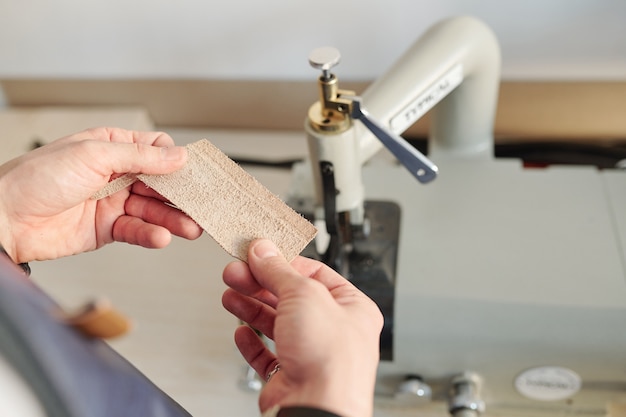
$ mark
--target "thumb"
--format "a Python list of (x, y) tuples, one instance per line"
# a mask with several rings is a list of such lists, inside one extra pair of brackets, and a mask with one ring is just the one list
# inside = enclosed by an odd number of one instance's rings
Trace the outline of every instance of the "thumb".
[(248, 264), (253, 275), (259, 284), (264, 287), (277, 296), (286, 288), (291, 287), (295, 280), (304, 279), (287, 261), (273, 242), (266, 239), (258, 239), (252, 242), (248, 250)]
[(187, 159), (187, 149), (179, 146), (163, 147), (134, 143), (124, 143), (96, 142), (100, 147), (96, 150), (99, 154), (98, 159), (90, 159), (102, 162), (102, 167), (106, 172), (103, 174), (118, 173), (167, 174), (181, 168), (185, 163)]

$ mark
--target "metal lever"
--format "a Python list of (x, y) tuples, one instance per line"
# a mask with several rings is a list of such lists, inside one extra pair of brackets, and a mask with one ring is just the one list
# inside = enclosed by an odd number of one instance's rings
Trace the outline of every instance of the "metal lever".
[(435, 179), (439, 170), (436, 165), (402, 138), (401, 137), (386, 129), (372, 118), (368, 112), (361, 105), (361, 101), (360, 97), (351, 97), (352, 102), (351, 111), (351, 117), (360, 120), (392, 153), (409, 171), (420, 183), (427, 183)]

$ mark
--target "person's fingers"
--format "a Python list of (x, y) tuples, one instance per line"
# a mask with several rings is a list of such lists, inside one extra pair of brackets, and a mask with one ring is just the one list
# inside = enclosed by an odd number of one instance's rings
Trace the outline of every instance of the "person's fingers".
[(315, 279), (331, 291), (345, 287), (352, 287), (348, 281), (328, 266), (318, 261), (302, 257), (296, 257), (290, 265), (272, 242), (265, 239), (257, 239), (251, 243), (248, 253), (248, 262), (252, 273), (261, 286), (266, 288), (275, 295), (280, 296), (280, 292), (290, 288), (306, 277)]
[(174, 234), (187, 239), (197, 239), (202, 233), (202, 228), (193, 220), (176, 208), (166, 205), (161, 201), (133, 194), (131, 194), (125, 203), (125, 211), (127, 215), (134, 216), (140, 218), (146, 222), (164, 227)]
[(270, 339), (274, 338), (273, 332), (274, 328), (274, 323), (276, 315), (275, 309), (262, 302), (250, 297), (245, 296), (238, 292), (232, 289), (227, 289), (222, 296), (222, 303), (226, 310), (233, 314), (242, 321), (248, 324), (262, 333)]
[(162, 248), (167, 246), (171, 241), (171, 233), (164, 227), (148, 223), (136, 217), (123, 215), (119, 217), (113, 225), (112, 236), (115, 241), (138, 245), (147, 248)]
[(277, 300), (276, 296), (268, 291), (260, 285), (252, 274), (248, 265), (242, 261), (235, 261), (230, 263), (224, 268), (223, 275), (223, 280), (226, 285), (243, 294), (254, 298), (274, 308), (276, 307)]
[(257, 239), (251, 243), (248, 252), (248, 263), (251, 272), (254, 277), (262, 287), (268, 290), (279, 298), (282, 291), (293, 286), (295, 281), (296, 282), (305, 278), (289, 264), (274, 243), (266, 239)]
[(113, 143), (94, 140), (85, 140), (69, 145), (77, 148), (72, 153), (77, 160), (82, 160), (84, 165), (94, 171), (104, 176), (114, 173), (129, 173), (162, 174), (170, 173), (182, 167), (187, 159), (187, 148), (174, 146), (170, 147), (159, 147), (150, 145), (133, 143)]
[(175, 145), (174, 141), (168, 133), (157, 131), (138, 131), (113, 128), (108, 130), (109, 137), (112, 142), (125, 142), (138, 143), (162, 147), (170, 147)]
[(131, 189), (131, 193), (135, 194), (156, 199), (165, 202), (169, 201), (156, 191), (150, 187), (149, 187), (140, 181), (137, 181), (132, 184)]
[(312, 278), (322, 283), (326, 287), (331, 290), (339, 286), (343, 286), (349, 282), (341, 275), (327, 265), (319, 261), (309, 258), (298, 256), (291, 262), (291, 266), (301, 274), (307, 277)]
[(106, 142), (133, 143), (137, 143), (155, 146), (166, 147), (175, 146), (174, 141), (168, 133), (157, 131), (144, 131), (128, 130), (119, 128), (103, 127), (92, 128), (67, 136), (56, 141), (60, 143), (78, 142), (93, 139)]
[(235, 342), (239, 350), (244, 358), (261, 377), (266, 380), (268, 375), (274, 368), (278, 362), (275, 356), (254, 331), (254, 330), (247, 326), (239, 326), (235, 332)]

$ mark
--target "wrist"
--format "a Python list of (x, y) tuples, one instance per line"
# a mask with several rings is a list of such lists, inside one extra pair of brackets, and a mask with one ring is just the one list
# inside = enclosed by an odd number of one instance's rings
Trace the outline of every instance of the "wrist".
[[(317, 408), (324, 409), (331, 416), (337, 415), (344, 417), (368, 417), (373, 415), (373, 403), (375, 374), (371, 377), (360, 372), (349, 379), (341, 378), (336, 375), (332, 378), (328, 378), (322, 385), (318, 384), (319, 381), (310, 381), (302, 389), (300, 395), (295, 393), (291, 400), (284, 405), (284, 407), (296, 408), (300, 407)], [(290, 417), (290, 415), (283, 416), (278, 413), (278, 417)]]
[(7, 257), (12, 261), (17, 264), (17, 259), (16, 252), (14, 249), (12, 244), (10, 244), (10, 239), (6, 238), (1, 232), (0, 234), (0, 251), (3, 255)]
[(27, 274), (30, 274), (30, 269), (27, 262), (21, 262), (25, 259), (19, 257), (17, 241), (13, 238), (20, 233), (15, 233), (12, 227), (12, 224), (6, 214), (7, 211), (0, 200), (0, 251), (14, 263), (20, 266), (24, 271), (28, 270)]
[(21, 269), (24, 275), (29, 276), (30, 276), (31, 271), (30, 267), (28, 263), (16, 263), (11, 256), (0, 243), (0, 256), (4, 256), (11, 260), (17, 266)]
[[(10, 258), (16, 264), (17, 256), (12, 231), (11, 222), (9, 221), (8, 212), (6, 205), (6, 201), (0, 200), (0, 247), (3, 254)], [(3, 186), (5, 181), (1, 175), (0, 178), (0, 195), (5, 195), (5, 190)]]

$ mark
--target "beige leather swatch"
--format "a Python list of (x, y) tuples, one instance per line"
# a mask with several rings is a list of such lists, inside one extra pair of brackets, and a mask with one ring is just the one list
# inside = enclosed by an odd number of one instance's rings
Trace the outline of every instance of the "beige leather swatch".
[(110, 181), (107, 185), (93, 195), (90, 199), (99, 200), (109, 196), (131, 185), (138, 180), (137, 176), (134, 174), (127, 174)]
[(286, 204), (207, 140), (203, 139), (187, 146), (189, 159), (185, 167), (173, 173), (164, 175), (150, 175), (124, 176), (112, 181), (92, 198), (100, 199), (105, 197), (130, 185), (134, 180), (138, 179), (156, 191), (193, 219), (232, 256), (247, 261), (247, 248), (254, 238), (266, 238), (272, 240), (289, 261), (297, 256), (314, 237), (318, 231), (312, 224)]

